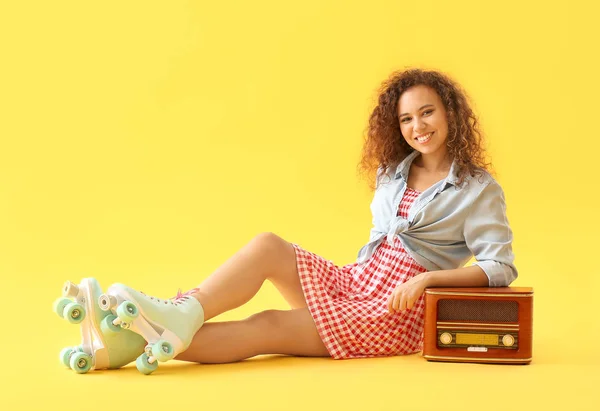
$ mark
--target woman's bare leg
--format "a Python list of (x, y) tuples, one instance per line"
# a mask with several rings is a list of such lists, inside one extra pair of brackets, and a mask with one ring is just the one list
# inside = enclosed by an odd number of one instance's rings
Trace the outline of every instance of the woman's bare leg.
[(270, 310), (261, 312), (241, 321), (217, 322), (205, 322), (197, 332), (187, 350), (176, 357), (179, 360), (207, 363), (222, 363), (235, 362), (261, 354), (278, 354), (321, 357), (330, 356), (318, 333), (314, 322), (308, 310), (297, 270), (295, 250), (290, 243), (271, 233), (261, 233), (235, 254), (198, 286), (198, 290), (191, 294), (202, 304), (206, 321), (224, 312), (240, 306), (248, 301), (258, 292), (265, 280), (270, 279), (293, 309), (288, 311)]
[(198, 291), (192, 294), (203, 305), (205, 322), (224, 312), (238, 307), (249, 301), (259, 290), (266, 279), (270, 280), (276, 287), (293, 309), (307, 306), (301, 286), (297, 269), (295, 251), (292, 245), (275, 234), (269, 233), (263, 233), (258, 235), (229, 259), (197, 287)]
[(313, 320), (307, 308), (301, 308), (286, 311), (274, 310), (264, 311), (241, 321), (220, 322), (206, 323), (199, 329), (187, 350), (175, 358), (179, 360), (203, 363), (228, 363), (243, 360), (257, 355), (270, 354), (281, 354), (299, 356), (324, 357), (330, 356), (319, 335)]

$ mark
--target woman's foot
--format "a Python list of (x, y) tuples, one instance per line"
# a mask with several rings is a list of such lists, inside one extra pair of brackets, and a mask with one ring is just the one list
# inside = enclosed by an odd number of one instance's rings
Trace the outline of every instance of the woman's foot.
[(204, 324), (204, 312), (201, 304), (188, 292), (169, 299), (161, 299), (149, 296), (124, 285), (118, 283), (112, 285), (98, 300), (99, 306), (104, 310), (113, 312), (116, 316), (112, 324), (132, 331), (142, 336), (148, 343), (144, 353), (137, 358), (136, 365), (139, 371), (145, 374), (151, 374), (158, 366), (157, 361), (166, 362), (187, 349), (197, 331)]

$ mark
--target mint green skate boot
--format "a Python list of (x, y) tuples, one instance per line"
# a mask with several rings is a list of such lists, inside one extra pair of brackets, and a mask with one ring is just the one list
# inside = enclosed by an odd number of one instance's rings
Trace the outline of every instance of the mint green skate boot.
[(204, 324), (204, 312), (200, 303), (193, 297), (187, 294), (179, 294), (171, 299), (159, 299), (152, 297), (119, 283), (110, 286), (106, 294), (99, 297), (98, 304), (104, 310), (111, 310), (117, 317), (111, 324), (128, 329), (142, 336), (148, 343), (143, 354), (139, 356), (136, 362), (137, 369), (142, 373), (148, 375), (157, 369), (158, 361), (165, 362), (170, 360), (187, 349), (197, 331)]
[(84, 278), (79, 285), (67, 281), (63, 288), (63, 297), (56, 300), (53, 306), (54, 311), (61, 317), (74, 324), (79, 324), (81, 328), (82, 344), (75, 347), (66, 347), (60, 353), (60, 360), (62, 364), (81, 374), (86, 373), (90, 370), (111, 369), (119, 368), (135, 360), (140, 354), (144, 352), (145, 342), (143, 338), (137, 334), (115, 326), (111, 323), (116, 317), (100, 309), (97, 302), (103, 291), (97, 281), (93, 278)]

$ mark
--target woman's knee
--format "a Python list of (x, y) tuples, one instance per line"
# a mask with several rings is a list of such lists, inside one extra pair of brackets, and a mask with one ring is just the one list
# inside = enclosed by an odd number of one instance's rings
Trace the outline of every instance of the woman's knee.
[(284, 344), (289, 335), (290, 322), (292, 322), (290, 316), (293, 313), (289, 310), (282, 310), (271, 309), (259, 312), (250, 316), (247, 320), (259, 329), (261, 329), (268, 337), (271, 343), (270, 351), (273, 352), (275, 347), (279, 347)]
[(250, 244), (254, 252), (264, 255), (265, 261), (273, 262), (274, 273), (296, 267), (296, 256), (292, 244), (275, 234), (270, 232), (263, 232), (254, 237), (251, 241)]
[(251, 240), (250, 244), (262, 252), (272, 253), (283, 248), (290, 244), (277, 235), (271, 232), (264, 232), (257, 235)]
[(251, 241), (252, 253), (264, 270), (263, 273), (264, 277), (274, 284), (292, 308), (306, 307), (306, 303), (300, 280), (298, 273), (296, 255), (293, 245), (273, 233), (266, 232), (258, 235)]
[(260, 354), (281, 354), (307, 356), (329, 356), (328, 352), (321, 340), (308, 309), (285, 310), (267, 310), (254, 314), (247, 319), (269, 336), (269, 343)]
[(268, 329), (272, 331), (278, 331), (282, 329), (282, 314), (286, 311), (271, 309), (263, 311), (254, 314), (247, 318), (248, 321), (254, 323), (264, 329)]

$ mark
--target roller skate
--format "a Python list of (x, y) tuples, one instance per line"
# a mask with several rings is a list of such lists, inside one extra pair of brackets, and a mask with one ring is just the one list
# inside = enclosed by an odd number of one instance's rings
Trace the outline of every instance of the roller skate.
[(81, 374), (94, 370), (119, 368), (135, 360), (138, 355), (144, 351), (145, 342), (143, 338), (135, 333), (113, 326), (112, 322), (116, 317), (100, 309), (98, 305), (98, 299), (103, 292), (97, 281), (93, 278), (84, 278), (79, 285), (67, 281), (63, 288), (63, 297), (56, 300), (53, 306), (54, 311), (61, 317), (73, 324), (79, 324), (82, 338), (82, 344), (75, 347), (65, 347), (60, 353), (60, 360), (62, 364)]
[(120, 326), (141, 335), (148, 343), (143, 353), (136, 359), (136, 367), (142, 373), (148, 375), (155, 371), (158, 366), (158, 361), (163, 362), (169, 361), (188, 348), (195, 334), (204, 322), (204, 312), (200, 303), (188, 293), (183, 294), (179, 293), (171, 299), (160, 299), (150, 296), (119, 283), (113, 285), (99, 298), (98, 303), (103, 310), (110, 311), (117, 316), (112, 322), (110, 326)]

